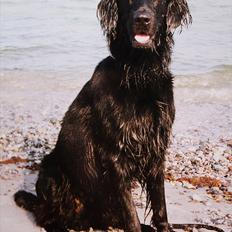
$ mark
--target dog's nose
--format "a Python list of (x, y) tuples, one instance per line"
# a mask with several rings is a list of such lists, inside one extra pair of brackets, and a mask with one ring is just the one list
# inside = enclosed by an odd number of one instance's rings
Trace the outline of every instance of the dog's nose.
[(149, 25), (151, 22), (151, 16), (150, 18), (149, 14), (143, 13), (139, 13), (141, 14), (136, 14), (134, 18), (135, 23), (138, 24)]

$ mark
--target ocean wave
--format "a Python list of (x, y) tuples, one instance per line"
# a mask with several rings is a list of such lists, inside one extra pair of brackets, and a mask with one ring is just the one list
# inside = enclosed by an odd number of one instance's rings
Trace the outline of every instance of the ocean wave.
[(232, 89), (232, 65), (228, 64), (230, 65), (222, 65), (216, 66), (211, 69), (211, 71), (203, 73), (196, 74), (180, 75), (176, 77), (175, 83), (175, 87), (180, 88), (184, 88), (188, 87), (195, 88), (207, 88), (211, 87), (220, 88), (230, 88)]
[(43, 45), (35, 45), (33, 46), (24, 47), (10, 46), (5, 46), (4, 48), (0, 48), (0, 55), (17, 54), (22, 54), (26, 52), (31, 52), (44, 50), (51, 49), (53, 48), (51, 46)]

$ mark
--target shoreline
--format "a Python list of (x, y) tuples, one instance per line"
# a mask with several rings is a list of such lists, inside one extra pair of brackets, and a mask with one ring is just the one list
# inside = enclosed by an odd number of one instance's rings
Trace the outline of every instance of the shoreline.
[[(232, 198), (232, 130), (232, 107), (229, 100), (222, 95), (217, 96), (216, 101), (212, 100), (212, 88), (192, 88), (186, 87), (175, 87), (176, 117), (174, 125), (172, 143), (167, 155), (166, 170), (166, 188), (168, 215), (171, 223), (205, 223), (215, 225), (229, 232), (232, 227), (232, 217), (230, 213)], [(18, 78), (17, 73), (12, 77), (10, 72), (0, 79), (1, 83), (1, 112), (0, 119), (1, 123), (0, 140), (0, 218), (0, 231), (42, 231), (33, 225), (33, 220), (29, 214), (15, 206), (12, 200), (13, 193), (20, 188), (34, 191), (37, 166), (44, 155), (49, 153), (54, 146), (60, 127), (60, 123), (65, 112), (85, 82), (72, 79), (71, 83), (62, 79), (50, 77), (43, 82), (43, 75), (34, 84), (33, 79), (37, 76)], [(139, 192), (134, 193), (141, 221), (143, 221), (144, 197), (140, 197)], [(198, 94), (205, 97), (204, 99), (198, 98)], [(16, 157), (15, 161), (12, 157)]]

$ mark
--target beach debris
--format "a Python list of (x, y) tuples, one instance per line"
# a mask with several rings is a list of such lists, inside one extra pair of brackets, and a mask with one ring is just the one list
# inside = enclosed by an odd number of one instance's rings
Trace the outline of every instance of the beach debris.
[[(196, 189), (196, 186), (195, 186), (190, 183), (186, 181), (179, 181), (182, 183), (182, 187), (186, 188), (187, 189)], [(177, 181), (178, 181), (178, 180), (177, 179)]]
[(25, 159), (18, 156), (14, 156), (10, 158), (5, 160), (0, 160), (0, 164), (15, 164), (22, 163), (26, 163), (30, 161), (29, 159)]
[(178, 181), (184, 183), (186, 182), (189, 183), (194, 186), (199, 187), (221, 187), (223, 183), (222, 182), (222, 181), (215, 178), (212, 178), (207, 176), (203, 176), (201, 177), (187, 177), (179, 178), (175, 181)]

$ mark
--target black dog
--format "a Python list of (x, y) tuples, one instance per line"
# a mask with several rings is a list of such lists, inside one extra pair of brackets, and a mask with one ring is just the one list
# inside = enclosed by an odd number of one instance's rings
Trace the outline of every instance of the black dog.
[(127, 232), (134, 232), (147, 231), (146, 226), (140, 224), (132, 198), (131, 191), (131, 184), (133, 180), (139, 181), (147, 193), (147, 206), (151, 208), (153, 213), (152, 222), (158, 231), (168, 231), (168, 226), (164, 192), (164, 171), (165, 151), (168, 145), (175, 112), (173, 97), (173, 78), (169, 70), (171, 50), (173, 43), (173, 30), (178, 27), (190, 22), (191, 18), (186, 0), (102, 0), (98, 7), (98, 13), (103, 30), (107, 37), (112, 56), (106, 58), (97, 67), (90, 81), (86, 84), (70, 107), (63, 120), (62, 128), (55, 148), (51, 154), (45, 157), (42, 163), (36, 187), (37, 196), (31, 194), (21, 190), (15, 194), (15, 202), (21, 207), (33, 212), (36, 222), (50, 232), (66, 231), (71, 228), (78, 230), (90, 228), (106, 229), (110, 226), (123, 229)]

